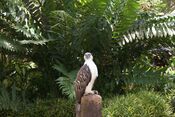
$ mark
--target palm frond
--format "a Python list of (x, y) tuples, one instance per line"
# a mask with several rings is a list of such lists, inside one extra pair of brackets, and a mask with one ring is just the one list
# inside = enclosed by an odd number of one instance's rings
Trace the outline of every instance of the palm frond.
[(122, 46), (128, 43), (130, 43), (134, 41), (138, 42), (138, 41), (142, 40), (159, 39), (165, 38), (169, 37), (170, 41), (172, 36), (173, 37), (175, 34), (174, 23), (175, 15), (173, 14), (166, 14), (168, 15), (161, 16), (157, 16), (151, 17), (147, 19), (143, 19), (136, 21), (136, 23), (132, 26), (131, 27), (128, 31), (124, 33), (120, 39), (116, 39), (117, 42)]
[(46, 39), (48, 40), (45, 39), (43, 40), (20, 40), (19, 43), (23, 45), (31, 44), (38, 45), (44, 45), (48, 42), (54, 41), (56, 40), (50, 39)]
[(37, 24), (40, 28), (45, 28), (43, 26), (44, 24), (42, 10), (41, 12), (42, 8), (42, 5), (45, 3), (42, 3), (38, 0), (39, 3), (35, 2), (37, 1), (31, 0), (23, 0), (27, 9), (28, 9), (30, 13), (32, 18)]
[(133, 0), (110, 0), (108, 3), (108, 5), (106, 9), (105, 14), (111, 25), (113, 32), (113, 38), (115, 38), (119, 36), (120, 36), (120, 34), (128, 29), (137, 18), (138, 16), (139, 5), (137, 1)]
[(59, 77), (56, 81), (60, 88), (61, 90), (62, 88), (62, 93), (67, 96), (68, 96), (69, 99), (74, 99), (75, 97), (75, 95), (73, 83), (74, 80), (70, 79), (72, 78), (64, 77)]
[(15, 51), (24, 51), (25, 49), (26, 48), (22, 47), (20, 43), (14, 40), (10, 39), (9, 39), (6, 37), (0, 34), (0, 47), (6, 49), (6, 50)]

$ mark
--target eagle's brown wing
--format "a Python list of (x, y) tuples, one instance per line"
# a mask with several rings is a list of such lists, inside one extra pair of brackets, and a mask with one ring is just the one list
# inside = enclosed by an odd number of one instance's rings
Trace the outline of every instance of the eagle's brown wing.
[(89, 68), (86, 64), (82, 66), (78, 72), (76, 80), (75, 79), (74, 84), (76, 99), (77, 103), (79, 103), (80, 105), (81, 101), (81, 97), (84, 95), (86, 87), (87, 86), (91, 79), (91, 73)]

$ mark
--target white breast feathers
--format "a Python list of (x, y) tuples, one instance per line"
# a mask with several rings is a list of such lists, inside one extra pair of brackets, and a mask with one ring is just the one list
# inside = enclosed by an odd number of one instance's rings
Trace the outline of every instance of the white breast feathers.
[(83, 64), (85, 64), (89, 67), (91, 74), (91, 79), (85, 90), (85, 94), (92, 93), (93, 93), (92, 89), (95, 81), (98, 76), (98, 72), (97, 67), (93, 61), (94, 60), (88, 60)]
[(87, 60), (87, 62), (86, 60), (84, 64), (88, 64), (87, 65), (89, 68), (91, 72), (92, 78), (94, 78), (98, 77), (98, 72), (96, 64), (92, 61), (94, 60)]

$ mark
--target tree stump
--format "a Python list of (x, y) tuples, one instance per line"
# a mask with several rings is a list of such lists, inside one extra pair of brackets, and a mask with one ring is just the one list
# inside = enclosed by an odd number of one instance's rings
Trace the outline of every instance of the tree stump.
[(100, 95), (94, 94), (90, 94), (92, 95), (83, 96), (81, 100), (80, 113), (80, 117), (102, 117), (102, 111), (101, 113), (102, 107), (102, 99)]

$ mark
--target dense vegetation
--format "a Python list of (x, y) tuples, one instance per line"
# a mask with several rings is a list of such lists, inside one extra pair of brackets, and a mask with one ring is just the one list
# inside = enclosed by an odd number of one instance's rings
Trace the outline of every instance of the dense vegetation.
[(147, 116), (173, 116), (173, 104), (175, 106), (175, 82), (174, 75), (175, 59), (174, 55), (175, 29), (174, 30), (175, 20), (174, 8), (175, 2), (171, 0), (82, 0), (1, 0), (0, 3), (0, 116), (13, 116), (17, 115), (22, 116), (60, 116), (71, 117), (74, 113), (74, 97), (73, 84), (78, 70), (83, 63), (83, 54), (88, 51), (93, 54), (94, 60), (98, 67), (99, 75), (94, 88), (98, 90), (105, 101), (103, 111), (104, 116), (138, 116), (142, 115)]
[(167, 117), (174, 116), (171, 111), (171, 109), (169, 105), (167, 104), (165, 99), (159, 94), (153, 92), (141, 91), (141, 92), (134, 94), (128, 94), (127, 96), (115, 97), (106, 101), (107, 103), (104, 108), (104, 116), (107, 117), (132, 117), (130, 116), (137, 117)]

